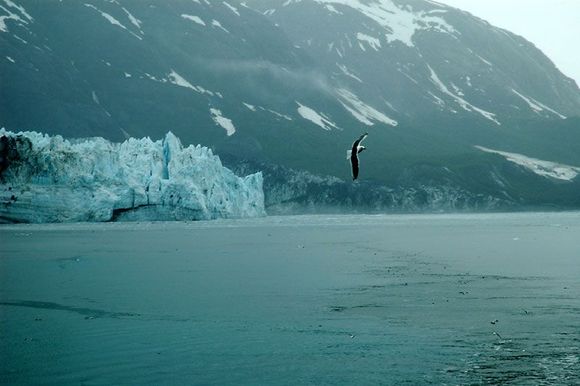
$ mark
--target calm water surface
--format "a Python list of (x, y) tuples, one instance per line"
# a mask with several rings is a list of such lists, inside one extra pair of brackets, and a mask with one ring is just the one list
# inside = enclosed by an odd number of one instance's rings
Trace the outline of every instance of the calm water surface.
[(381, 216), (304, 216), (189, 223), (134, 223), (0, 226), (0, 383), (8, 385), (30, 384), (79, 385), (123, 384), (276, 385), (402, 385), (445, 384), (580, 385), (580, 213), (535, 213), (525, 214)]

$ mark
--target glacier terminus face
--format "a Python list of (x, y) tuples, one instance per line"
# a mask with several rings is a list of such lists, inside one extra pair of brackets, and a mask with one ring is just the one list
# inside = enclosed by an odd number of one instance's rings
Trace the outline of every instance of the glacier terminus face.
[(0, 222), (27, 222), (31, 223), (101, 221), (199, 220), (265, 216), (262, 173), (258, 172), (242, 178), (223, 166), (219, 158), (209, 149), (200, 145), (183, 147), (179, 139), (170, 132), (161, 140), (153, 141), (149, 138), (131, 138), (122, 143), (113, 143), (101, 138), (74, 140), (32, 132), (14, 133), (0, 128)]

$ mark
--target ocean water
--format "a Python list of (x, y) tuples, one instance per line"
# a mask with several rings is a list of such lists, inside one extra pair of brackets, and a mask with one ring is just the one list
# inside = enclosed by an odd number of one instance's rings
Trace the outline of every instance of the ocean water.
[(152, 385), (171, 384), (220, 385), (580, 385), (580, 212), (554, 213), (443, 215), (391, 215), (297, 216), (199, 222), (24, 225), (0, 227), (0, 384), (11, 385)]

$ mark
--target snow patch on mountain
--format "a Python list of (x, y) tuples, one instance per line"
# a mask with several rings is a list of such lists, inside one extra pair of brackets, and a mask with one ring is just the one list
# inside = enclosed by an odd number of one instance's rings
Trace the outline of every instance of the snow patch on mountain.
[(565, 116), (530, 97), (526, 97), (526, 96), (513, 89), (511, 89), (512, 92), (525, 101), (528, 105), (534, 112), (539, 114), (541, 112), (545, 110), (546, 110), (556, 115), (562, 119), (566, 119), (566, 116)]
[(169, 80), (171, 83), (181, 87), (189, 88), (197, 92), (198, 91), (196, 87), (195, 87), (184, 78), (177, 73), (173, 70), (172, 70), (168, 77), (169, 77)]
[(266, 111), (267, 111), (279, 118), (284, 119), (290, 121), (292, 121), (292, 118), (289, 116), (270, 109), (266, 109)]
[(561, 180), (570, 181), (574, 179), (580, 172), (580, 167), (572, 166), (549, 161), (541, 160), (516, 153), (513, 153), (490, 149), (482, 146), (474, 146), (479, 150), (490, 153), (499, 154), (509, 161), (519, 165), (541, 176), (553, 178)]
[(172, 69), (167, 79), (159, 79), (147, 73), (145, 74), (149, 79), (161, 82), (163, 83), (168, 82), (177, 86), (187, 88), (201, 94), (206, 94), (212, 96), (217, 96), (223, 98), (222, 94), (218, 92), (214, 92), (206, 89), (198, 85), (193, 85), (180, 75)]
[(220, 22), (214, 19), (213, 19), (211, 23), (213, 27), (219, 28), (220, 29), (227, 33), (231, 33), (225, 28), (224, 28)]
[(336, 63), (336, 64), (343, 74), (359, 82), (359, 83), (363, 83), (363, 82), (359, 77), (354, 74), (345, 66), (339, 63)]
[(303, 1), (301, 0), (287, 0), (281, 5), (284, 7), (286, 7), (292, 4), (302, 3), (301, 2)]
[(484, 58), (479, 55), (476, 54), (476, 55), (480, 60), (486, 64), (491, 67), (493, 67), (493, 64)]
[(396, 70), (399, 72), (412, 82), (417, 85), (420, 83), (414, 78), (401, 69), (399, 68)]
[[(378, 52), (381, 47), (381, 44), (379, 39), (370, 36), (359, 32), (358, 34), (357, 32), (357, 41), (366, 43), (371, 46), (371, 48)], [(361, 44), (361, 49), (365, 50), (363, 46)]]
[(242, 102), (244, 106), (245, 106), (251, 111), (255, 112), (257, 111), (256, 106), (243, 102)]
[(478, 113), (482, 115), (483, 117), (492, 121), (498, 125), (502, 124), (495, 118), (495, 114), (484, 110), (473, 105), (468, 102), (464, 99), (450, 91), (440, 79), (431, 66), (427, 65), (430, 72), (430, 76), (431, 80), (438, 88), (441, 92), (451, 97), (458, 103), (460, 107), (467, 111), (473, 111)]
[(181, 14), (181, 17), (188, 20), (192, 21), (197, 24), (204, 26), (206, 26), (206, 24), (200, 17), (193, 15), (185, 14)]
[(339, 101), (347, 111), (348, 111), (359, 121), (369, 126), (373, 126), (375, 122), (381, 122), (393, 126), (397, 126), (397, 121), (393, 120), (377, 110), (361, 101), (357, 96), (348, 90), (344, 89), (338, 89), (337, 93), (339, 97)]
[(340, 15), (342, 15), (342, 12), (338, 11), (335, 7), (330, 4), (325, 5), (326, 9), (333, 13)]
[(385, 28), (387, 41), (390, 43), (398, 41), (410, 47), (414, 47), (413, 37), (416, 32), (422, 30), (429, 30), (450, 34), (457, 33), (455, 29), (442, 18), (437, 16), (432, 16), (427, 12), (422, 11), (414, 12), (410, 6), (402, 8), (398, 7), (392, 0), (371, 1), (355, 0), (315, 0), (318, 4), (349, 7), (363, 14)]
[(144, 33), (141, 28), (142, 22), (141, 20), (137, 18), (130, 12), (124, 7), (121, 7), (122, 9), (125, 13), (130, 21), (139, 31), (141, 35), (144, 35)]
[(242, 103), (243, 105), (251, 111), (253, 112), (257, 112), (258, 110), (267, 112), (272, 114), (279, 118), (290, 121), (294, 120), (289, 116), (284, 114), (282, 114), (274, 110), (264, 108), (264, 107), (260, 106), (256, 106), (243, 102)]
[(148, 138), (131, 138), (122, 143), (112, 143), (102, 138), (95, 138), (80, 140), (66, 140), (59, 136), (52, 137), (34, 132), (14, 133), (0, 128), (0, 222), (63, 222), (129, 220), (200, 220), (222, 218), (265, 216), (262, 173), (256, 173), (243, 178), (237, 176), (230, 170), (222, 166), (220, 159), (209, 148), (198, 146), (183, 147), (178, 138), (171, 133), (167, 134), (163, 140), (153, 141)]
[(237, 8), (224, 1), (222, 3), (234, 13), (238, 16), (240, 16), (240, 14)]
[(452, 82), (450, 84), (453, 89), (457, 95), (463, 97), (464, 95), (463, 91), (456, 85)]
[(91, 93), (92, 97), (92, 98), (95, 103), (96, 104), (100, 105), (100, 101), (95, 91), (93, 89)]
[(220, 126), (226, 130), (226, 132), (227, 136), (231, 136), (235, 133), (236, 129), (232, 121), (229, 119), (223, 116), (221, 110), (213, 108), (210, 108), (210, 111), (212, 118), (216, 124)]
[(142, 40), (142, 37), (136, 34), (111, 15), (107, 13), (102, 11), (95, 6), (91, 4), (85, 3), (84, 5), (89, 8), (93, 9), (99, 13), (100, 13), (102, 17), (103, 17), (113, 25), (117, 26), (123, 29), (128, 32), (135, 37), (140, 40)]
[(338, 129), (337, 125), (333, 122), (327, 117), (317, 112), (311, 108), (300, 103), (296, 101), (299, 106), (297, 110), (298, 112), (304, 119), (308, 120), (317, 125), (325, 130), (330, 130), (334, 128)]
[(10, 0), (3, 0), (6, 5), (11, 8), (15, 8), (20, 13), (27, 19), (30, 21), (31, 21), (35, 20), (33, 18), (26, 10), (23, 6), (18, 5), (12, 1)]
[(2, 0), (6, 6), (0, 5), (0, 10), (4, 11), (8, 15), (0, 15), (0, 31), (4, 32), (8, 32), (8, 27), (5, 20), (11, 20), (21, 24), (28, 24), (34, 20), (27, 12), (24, 7), (20, 6), (16, 4), (10, 0)]

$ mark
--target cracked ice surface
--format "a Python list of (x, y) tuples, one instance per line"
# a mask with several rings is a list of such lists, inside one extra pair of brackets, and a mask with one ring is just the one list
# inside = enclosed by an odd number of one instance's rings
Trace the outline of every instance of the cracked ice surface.
[(148, 138), (131, 138), (122, 143), (112, 143), (102, 138), (79, 140), (67, 140), (59, 136), (50, 136), (34, 132), (14, 133), (0, 129), (0, 222), (29, 222), (34, 223), (127, 220), (201, 220), (223, 218), (265, 216), (262, 173), (257, 173), (241, 178), (223, 166), (219, 158), (209, 149), (200, 145), (183, 147), (179, 139), (169, 131), (163, 140), (153, 141)]

